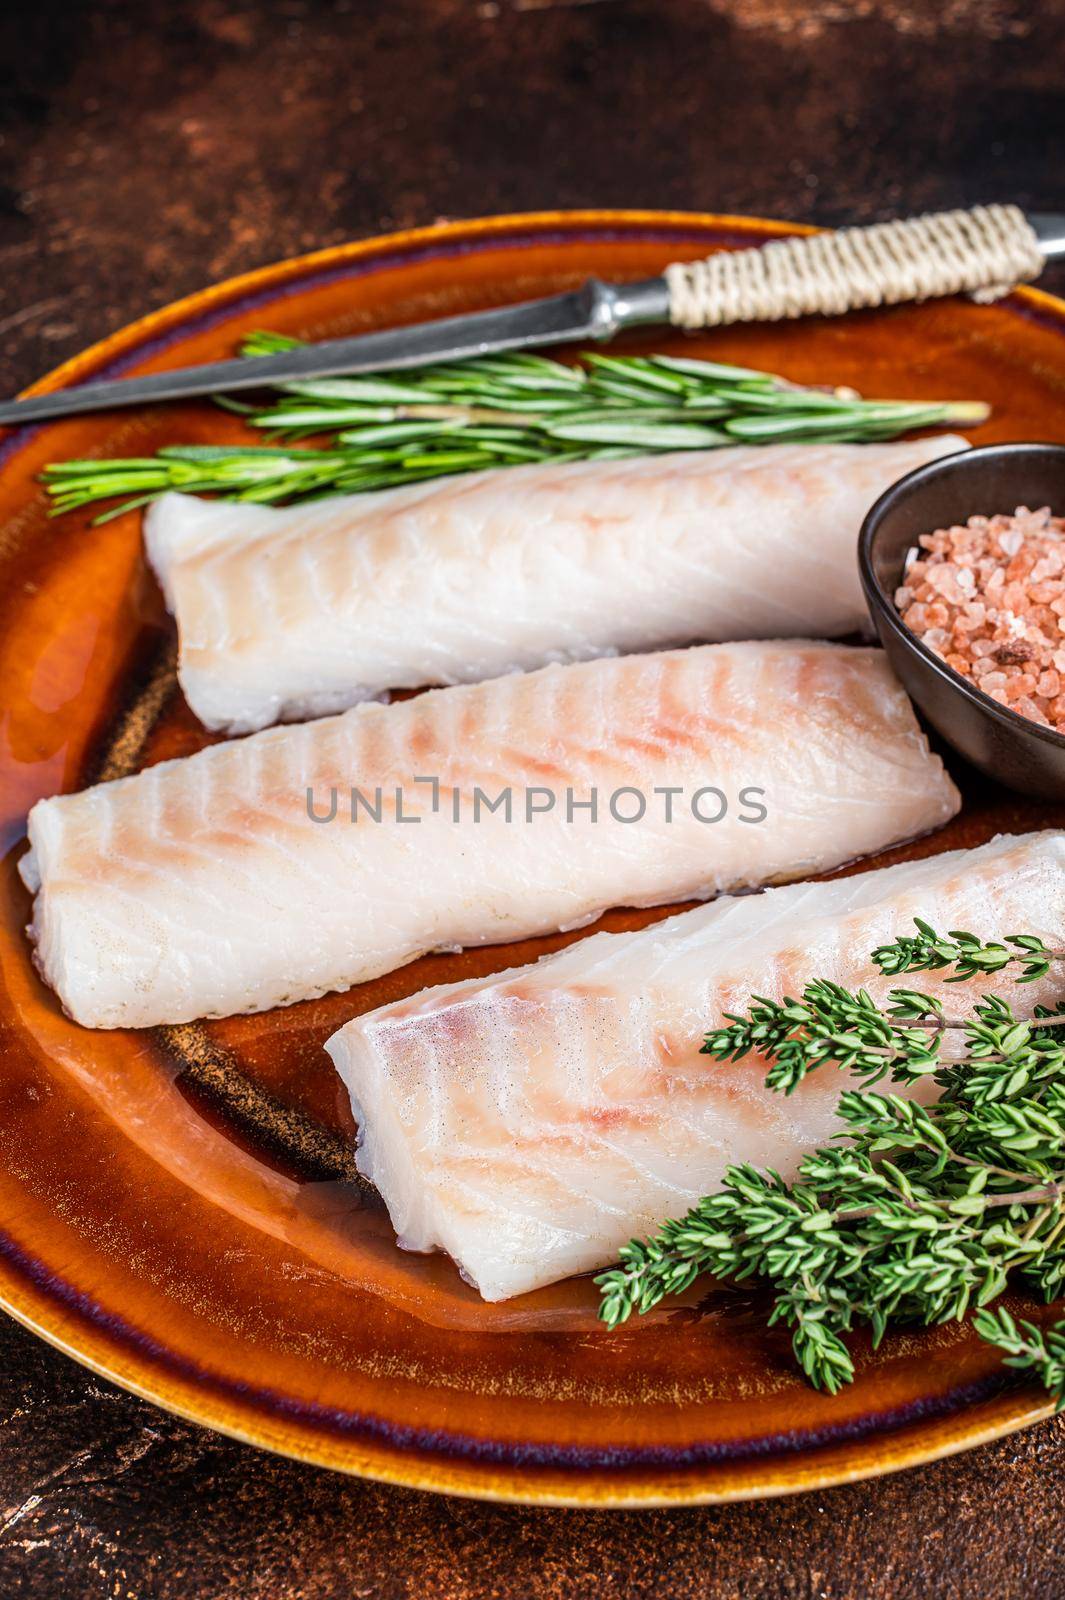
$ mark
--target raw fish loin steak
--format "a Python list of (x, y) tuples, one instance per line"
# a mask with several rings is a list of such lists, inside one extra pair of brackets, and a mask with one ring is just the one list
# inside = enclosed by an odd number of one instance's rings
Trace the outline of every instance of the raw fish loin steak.
[[(94, 1027), (134, 1027), (260, 1010), (350, 987), (436, 948), (502, 942), (578, 925), (610, 906), (666, 903), (816, 872), (931, 829), (955, 814), (959, 799), (879, 651), (815, 643), (747, 643), (592, 662), (437, 691), (398, 704), (360, 706), (336, 718), (267, 730), (78, 794), (38, 802), (31, 812), (23, 878), (36, 895), (32, 928), (40, 969), (76, 1021)], [(478, 808), (477, 788), (494, 802), (509, 787), (513, 812)], [(748, 790), (763, 790), (764, 822), (741, 799)], [(380, 819), (348, 799), (354, 785)], [(601, 797), (595, 818), (586, 807), (592, 789)]]
[[(942, 928), (967, 927), (986, 936), (1033, 930), (1060, 948), (1065, 934), (1065, 836), (1044, 833), (1014, 838), (822, 884), (795, 885), (740, 898), (726, 898), (631, 934), (593, 936), (535, 964), (481, 980), (436, 988), (352, 1020), (327, 1043), (360, 1124), (359, 1165), (384, 1197), (401, 1243), (412, 1250), (446, 1250), (483, 1297), (497, 1301), (608, 1264), (628, 1238), (647, 1234), (717, 1187), (728, 1164), (749, 1162), (793, 1177), (800, 1155), (838, 1131), (835, 1108), (846, 1078), (832, 1067), (814, 1074), (790, 1098), (766, 1090), (760, 1057), (722, 1065), (698, 1054), (704, 1034), (728, 1012), (744, 1012), (752, 992), (780, 1000), (817, 975), (881, 994), (894, 983), (875, 974), (868, 952), (911, 928), (915, 914)], [(982, 986), (942, 984), (935, 973), (903, 981), (942, 996), (951, 1015), (967, 1015)], [(1060, 995), (1060, 973), (1015, 990), (1021, 1012)]]
[(862, 518), (879, 494), (901, 475), (930, 460), (967, 446), (956, 436), (888, 444), (744, 447), (615, 461), (535, 465), (277, 509), (167, 495), (145, 514), (146, 549), (179, 626), (181, 684), (190, 706), (207, 726), (237, 733), (332, 712), (392, 689), (477, 681), (550, 663), (694, 643), (777, 637), (838, 637), (868, 626), (853, 552)]

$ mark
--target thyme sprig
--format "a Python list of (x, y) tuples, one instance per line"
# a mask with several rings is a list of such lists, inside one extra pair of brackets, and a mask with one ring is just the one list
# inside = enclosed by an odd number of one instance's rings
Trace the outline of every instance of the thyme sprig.
[(973, 1324), (982, 1338), (1003, 1350), (1005, 1366), (1031, 1372), (1056, 1399), (1058, 1411), (1065, 1409), (1065, 1322), (1059, 1323), (1047, 1330), (1042, 1330), (1029, 1321), (1017, 1322), (1004, 1307), (994, 1310), (981, 1310), (974, 1313)]
[[(470, 471), (550, 460), (589, 460), (748, 443), (883, 440), (923, 426), (977, 425), (989, 415), (987, 406), (973, 402), (866, 401), (849, 389), (802, 388), (768, 373), (724, 364), (666, 357), (615, 357), (589, 352), (575, 367), (528, 353), (494, 356), (407, 372), (312, 380), (282, 386), (268, 405), (253, 406), (224, 396), (218, 402), (271, 440), (270, 445), (166, 446), (152, 457), (54, 462), (41, 474), (56, 514), (117, 497), (128, 497), (96, 519), (101, 522), (174, 489), (266, 504), (384, 488)], [(295, 347), (300, 341), (261, 332), (246, 340), (241, 353), (251, 358)], [(326, 436), (328, 443), (318, 448), (301, 446), (301, 441)]]
[[(840, 1132), (833, 1143), (805, 1155), (794, 1183), (746, 1164), (728, 1169), (720, 1192), (702, 1199), (684, 1217), (666, 1222), (655, 1236), (623, 1246), (616, 1266), (598, 1276), (602, 1319), (612, 1328), (688, 1287), (703, 1272), (734, 1281), (763, 1278), (775, 1296), (769, 1322), (790, 1327), (795, 1358), (811, 1383), (834, 1394), (855, 1375), (846, 1335), (866, 1324), (877, 1347), (890, 1325), (943, 1323), (971, 1312), (977, 1334), (1003, 1351), (1006, 1364), (1035, 1374), (1062, 1407), (1065, 1403), (1065, 1320), (1046, 1330), (987, 1307), (1013, 1282), (1051, 1302), (1065, 1293), (1065, 1037), (1052, 1031), (1065, 1020), (1065, 1005), (1037, 1008), (1032, 1019), (1019, 1018), (1004, 998), (985, 994), (968, 1019), (948, 1019), (936, 997), (895, 989), (883, 1008), (868, 994), (821, 980), (807, 986), (801, 1000), (753, 1000), (746, 1016), (731, 1015), (706, 1037), (705, 1053), (730, 1061), (756, 1051), (768, 1059), (767, 1085), (789, 1094), (809, 1072), (830, 1064), (854, 1071), (867, 1084), (886, 1078), (902, 1086), (930, 1073), (941, 1095), (931, 1106), (866, 1087), (844, 1091), (839, 1104)], [(943, 937), (919, 922), (917, 940), (900, 940), (876, 952), (886, 962), (929, 959), (970, 979), (982, 973), (981, 952), (997, 972), (1016, 961), (1024, 983), (1031, 963), (1064, 959), (1032, 934), (988, 944), (958, 933)], [(948, 1030), (960, 1030), (964, 1046), (958, 1058), (945, 1059), (939, 1047)]]
[(1045, 976), (1052, 960), (1065, 958), (1065, 950), (1050, 950), (1042, 939), (1034, 935), (1007, 936), (1005, 942), (983, 942), (969, 932), (955, 929), (943, 937), (921, 919), (914, 918), (917, 935), (901, 937), (875, 950), (871, 958), (884, 975), (893, 976), (908, 971), (932, 971), (954, 966), (956, 970), (945, 982), (965, 981), (975, 976), (996, 974), (1011, 964), (1022, 964), (1023, 972), (1014, 975), (1019, 982), (1030, 982)]

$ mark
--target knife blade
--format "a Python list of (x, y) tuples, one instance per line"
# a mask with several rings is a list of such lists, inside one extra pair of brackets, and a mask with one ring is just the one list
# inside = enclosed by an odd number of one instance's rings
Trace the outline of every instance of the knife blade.
[[(664, 275), (629, 284), (611, 284), (592, 278), (577, 290), (529, 302), (346, 338), (319, 342), (269, 356), (234, 359), (129, 379), (91, 383), (39, 396), (0, 402), (0, 424), (20, 425), (116, 408), (386, 370), (394, 371), (509, 351), (582, 340), (606, 341), (623, 328), (669, 322), (670, 294)], [(1065, 214), (1028, 214), (1045, 261), (1065, 257)]]
[(0, 424), (22, 424), (120, 407), (281, 385), (305, 380), (386, 370), (393, 371), (537, 346), (589, 339), (608, 340), (620, 327), (667, 320), (668, 295), (664, 278), (657, 278), (630, 285), (611, 285), (592, 278), (576, 291), (501, 308), (308, 345), (274, 355), (234, 359), (127, 380), (97, 382), (37, 397), (0, 403)]

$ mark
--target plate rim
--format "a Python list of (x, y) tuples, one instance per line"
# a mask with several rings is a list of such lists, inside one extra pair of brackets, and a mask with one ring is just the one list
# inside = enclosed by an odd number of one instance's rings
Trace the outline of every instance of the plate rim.
[[(21, 1325), (87, 1369), (174, 1416), (282, 1457), (383, 1483), (499, 1503), (599, 1509), (637, 1509), (731, 1503), (814, 1491), (873, 1478), (941, 1459), (993, 1441), (1052, 1416), (1055, 1408), (1031, 1384), (1013, 1385), (972, 1407), (801, 1452), (730, 1463), (716, 1472), (708, 1463), (676, 1473), (639, 1466), (614, 1476), (606, 1469), (551, 1468), (541, 1476), (516, 1462), (502, 1466), (383, 1446), (366, 1437), (335, 1440), (293, 1422), (268, 1425), (263, 1412), (231, 1398), (214, 1397), (190, 1380), (164, 1375), (148, 1356), (132, 1354), (104, 1328), (86, 1323), (6, 1255), (0, 1255), (0, 1308)], [(750, 234), (751, 240), (821, 231), (807, 224), (752, 215), (650, 208), (585, 208), (508, 213), (448, 221), (370, 236), (279, 259), (193, 291), (119, 327), (55, 367), (20, 392), (25, 398), (73, 386), (173, 331), (228, 304), (319, 272), (381, 257), (409, 258), (427, 247), (463, 240), (475, 250), (516, 234), (546, 234), (553, 230), (689, 232), (693, 237), (725, 233)], [(1065, 330), (1065, 299), (1025, 284), (1012, 293)], [(0, 428), (0, 444), (17, 454), (17, 435), (51, 425)], [(551, 1487), (551, 1476), (573, 1487)]]
[[(366, 1441), (330, 1449), (298, 1431), (274, 1439), (267, 1429), (233, 1420), (220, 1404), (217, 1412), (191, 1382), (148, 1382), (123, 1369), (123, 1363), (97, 1357), (28, 1310), (9, 1286), (10, 1262), (0, 1260), (0, 1309), (37, 1337), (88, 1370), (175, 1417), (285, 1459), (384, 1484), (493, 1503), (593, 1510), (637, 1510), (739, 1503), (790, 1496), (866, 1481), (948, 1458), (1000, 1439), (1055, 1415), (1053, 1402), (1024, 1400), (1034, 1392), (1030, 1385), (1007, 1389), (989, 1403), (1002, 1415), (982, 1426), (967, 1426), (964, 1410), (926, 1423), (919, 1420), (896, 1433), (875, 1433), (831, 1446), (824, 1466), (801, 1467), (802, 1457), (767, 1457), (765, 1470), (740, 1461), (728, 1465), (732, 1485), (701, 1486), (698, 1467), (669, 1490), (640, 1487), (654, 1482), (654, 1473), (634, 1472), (632, 1492), (600, 1487), (605, 1479), (590, 1472), (585, 1489), (557, 1490), (521, 1478), (522, 1467), (488, 1468), (468, 1461), (455, 1468), (440, 1458), (411, 1453), (400, 1456), (400, 1468)], [(878, 1441), (882, 1454), (878, 1459), (862, 1459)], [(860, 1458), (852, 1465), (845, 1465), (848, 1452)], [(581, 1482), (569, 1468), (565, 1479)], [(929, 1428), (937, 1434), (931, 1443), (926, 1436)], [(186, 1387), (194, 1399), (181, 1399)]]

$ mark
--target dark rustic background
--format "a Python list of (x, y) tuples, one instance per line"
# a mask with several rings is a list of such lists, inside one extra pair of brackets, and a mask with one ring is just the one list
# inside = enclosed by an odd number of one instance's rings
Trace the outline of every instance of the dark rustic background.
[[(586, 205), (716, 209), (832, 223), (997, 198), (1060, 211), (1065, 88), (1065, 11), (1052, 0), (365, 0), (23, 0), (0, 15), (0, 392), (10, 392), (125, 321), (212, 280), (298, 251), (442, 217)], [(678, 1512), (598, 1514), (482, 1506), (354, 1482), (270, 1458), (171, 1419), (94, 1378), (0, 1318), (0, 1596), (67, 1600), (344, 1599), (692, 1596), (701, 1600), (1058, 1599), (1065, 1593), (1062, 1505), (1065, 1423), (1048, 1424), (963, 1457), (876, 1483), (764, 1504)]]

